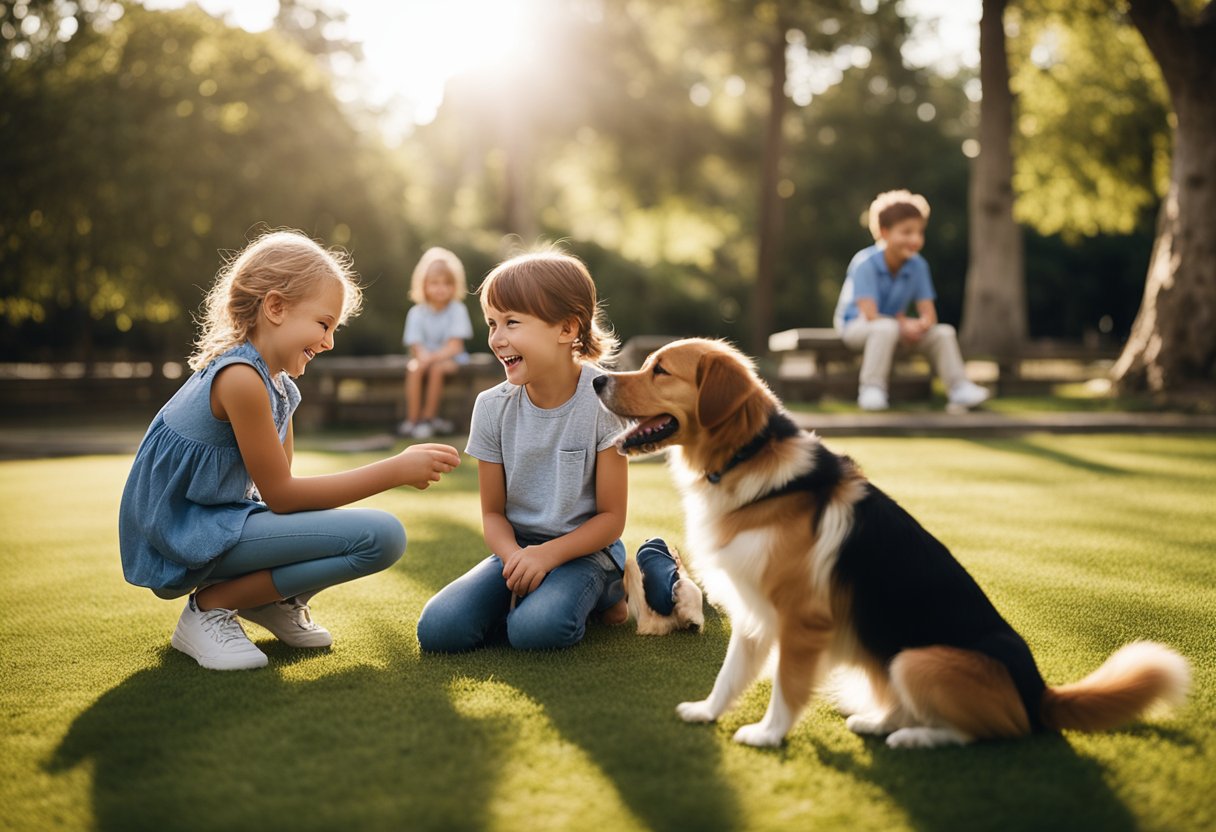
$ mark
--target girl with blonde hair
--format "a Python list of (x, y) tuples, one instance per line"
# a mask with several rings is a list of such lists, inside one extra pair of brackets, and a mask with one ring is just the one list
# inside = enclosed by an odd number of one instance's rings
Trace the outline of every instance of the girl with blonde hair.
[(168, 599), (189, 594), (170, 643), (209, 669), (245, 669), (266, 666), (268, 657), (251, 642), (238, 619), (255, 622), (294, 647), (329, 647), (332, 635), (312, 620), (309, 600), (318, 590), (385, 569), (401, 558), (406, 538), (399, 519), (380, 510), (336, 508), (403, 484), (423, 490), (460, 463), (456, 449), (442, 445), (417, 445), (395, 456), (343, 473), (306, 477), (293, 475), (293, 413), (301, 399), (294, 380), (321, 354), (333, 348), (336, 329), (359, 310), (362, 295), (346, 255), (327, 250), (296, 231), (272, 231), (253, 241), (222, 269), (204, 304), (201, 332), (189, 364), (195, 372), (156, 415), (140, 445), (122, 495), (119, 518), (120, 546), (125, 579)]
[(437, 246), (426, 251), (415, 268), (411, 281), (410, 298), (415, 304), (408, 312), (402, 341), (410, 352), (405, 381), (407, 417), (397, 428), (400, 435), (420, 439), (430, 438), (434, 434), (448, 434), (455, 428), (452, 423), (438, 416), (445, 379), (469, 360), (463, 342), (472, 336), (471, 320), (463, 301), (467, 293), (463, 263), (451, 251)]

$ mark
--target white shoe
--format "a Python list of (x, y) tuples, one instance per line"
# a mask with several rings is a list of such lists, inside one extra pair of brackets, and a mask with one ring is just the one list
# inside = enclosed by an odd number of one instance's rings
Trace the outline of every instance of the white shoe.
[(879, 387), (866, 385), (859, 390), (858, 404), (861, 409), (867, 411), (883, 411), (889, 408), (888, 397), (886, 391)]
[(454, 431), (454, 424), (449, 420), (441, 418), (435, 418), (430, 421), (430, 425), (433, 429), (436, 435), (445, 436), (451, 435)]
[(254, 608), (238, 610), (240, 617), (253, 622), (267, 629), (281, 641), (293, 647), (303, 647), (318, 648), (331, 646), (333, 639), (328, 630), (314, 622), (308, 605), (293, 597)]
[(972, 408), (986, 401), (990, 396), (989, 390), (970, 381), (963, 381), (953, 387), (950, 391), (948, 397), (948, 403), (955, 407)]
[(397, 435), (403, 437), (410, 437), (415, 429), (416, 427), (415, 423), (407, 419), (400, 422), (397, 428)]
[(433, 433), (431, 425), (426, 422), (421, 422), (415, 425), (411, 433), (412, 438), (422, 440), (426, 440), (432, 437)]
[(207, 611), (198, 610), (191, 595), (171, 637), (171, 646), (195, 659), (201, 667), (214, 670), (237, 670), (261, 668), (267, 665), (268, 657), (250, 641), (237, 618), (237, 610), (218, 608)]

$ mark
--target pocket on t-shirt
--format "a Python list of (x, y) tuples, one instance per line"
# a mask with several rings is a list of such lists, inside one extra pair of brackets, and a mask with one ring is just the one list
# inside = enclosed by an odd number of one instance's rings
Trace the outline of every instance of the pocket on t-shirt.
[(574, 450), (558, 450), (558, 459), (555, 503), (559, 506), (559, 516), (567, 516), (575, 507), (583, 489), (586, 449), (576, 449)]

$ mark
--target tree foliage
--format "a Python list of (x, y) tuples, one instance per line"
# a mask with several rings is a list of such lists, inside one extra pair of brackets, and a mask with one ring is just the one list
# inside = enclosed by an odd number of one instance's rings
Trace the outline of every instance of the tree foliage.
[(1170, 152), (1169, 102), (1161, 75), (1143, 41), (1117, 4), (1102, 2), (1058, 2), (1054, 0), (1034, 0), (1011, 7), (1015, 36), (1011, 38), (1012, 85), (1019, 99), (1020, 116), (1016, 126), (1017, 217), (1041, 233), (1070, 235), (1129, 234), (1149, 226), (1168, 185)]
[[(369, 277), (400, 268), (402, 224), (398, 198), (404, 183), (386, 155), (352, 129), (311, 58), (274, 34), (255, 35), (229, 29), (194, 7), (172, 12), (148, 12), (133, 6), (106, 31), (88, 27), (60, 47), (14, 63), (4, 75), (0, 135), (0, 176), (7, 185), (0, 193), (0, 311), (7, 323), (5, 349), (28, 353), (51, 333), (69, 333), (74, 348), (86, 357), (94, 344), (137, 343), (163, 353), (180, 353), (190, 339), (190, 315), (220, 264), (219, 251), (239, 248), (261, 225), (297, 227), (330, 243), (375, 253), (359, 265)], [(124, 335), (138, 325), (138, 342)]]
[[(0, 2), (0, 148), (0, 348), (7, 359), (126, 354), (184, 355), (193, 331), (190, 316), (219, 265), (219, 251), (237, 249), (259, 226), (298, 227), (328, 243), (348, 246), (370, 289), (365, 314), (342, 340), (342, 351), (378, 353), (397, 349), (409, 271), (426, 245), (446, 245), (463, 256), (473, 285), (512, 246), (557, 239), (589, 262), (618, 332), (718, 335), (751, 342), (760, 245), (764, 224), (776, 215), (784, 227), (772, 247), (773, 328), (828, 325), (849, 257), (871, 242), (860, 217), (873, 195), (896, 186), (926, 193), (934, 209), (926, 246), (943, 320), (958, 323), (967, 258), (969, 161), (962, 151), (978, 125), (972, 76), (909, 66), (903, 56), (909, 25), (895, 0), (822, 0), (797, 4), (639, 0), (556, 4), (530, 34), (527, 57), (451, 79), (437, 117), (390, 150), (370, 120), (335, 96), (335, 67), (359, 59), (358, 44), (326, 35), (340, 19), (315, 0), (284, 2), (274, 31), (255, 35), (228, 27), (194, 7), (167, 13), (101, 0), (70, 5), (61, 0)], [(1114, 220), (1081, 227), (1086, 211), (1073, 202), (1063, 223), (1027, 237), (1031, 335), (1075, 336), (1107, 315), (1117, 336), (1129, 326), (1148, 255), (1143, 222), (1131, 237)], [(1128, 80), (1130, 114), (1095, 99), (1076, 110), (1109, 119), (1094, 129), (1091, 159), (1064, 146), (1083, 130), (1054, 100), (1073, 88), (1045, 80), (1029, 56), (1048, 25), (1027, 11), (1012, 42), (1023, 115), (1036, 117), (1034, 140), (1019, 137), (1019, 152), (1030, 155), (1021, 206), (1047, 200), (1028, 222), (1054, 216), (1057, 163), (1106, 165), (1112, 183), (1127, 160), (1140, 160), (1127, 181), (1151, 194), (1160, 137), (1138, 125), (1153, 104)], [(786, 42), (780, 154), (771, 157), (772, 33), (779, 18)], [(761, 207), (764, 193), (777, 194), (779, 211), (766, 217)], [(1075, 197), (1104, 202), (1073, 183)], [(40, 24), (16, 25), (36, 12)]]

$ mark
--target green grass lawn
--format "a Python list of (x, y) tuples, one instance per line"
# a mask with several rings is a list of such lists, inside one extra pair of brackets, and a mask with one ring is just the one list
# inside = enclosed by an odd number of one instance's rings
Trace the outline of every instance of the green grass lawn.
[[(402, 516), (411, 538), (405, 558), (387, 573), (325, 592), (314, 601), (315, 616), (335, 633), (335, 648), (318, 654), (284, 648), (250, 627), (272, 660), (267, 670), (224, 674), (205, 671), (167, 644), (181, 606), (124, 583), (118, 561), (115, 518), (128, 457), (97, 457), (0, 463), (0, 658), (0, 829), (584, 829), (1189, 830), (1216, 828), (1216, 551), (1213, 532), (1216, 436), (1032, 436), (1018, 440), (854, 439), (833, 441), (952, 548), (1032, 646), (1048, 683), (1075, 681), (1127, 640), (1151, 637), (1172, 644), (1195, 666), (1192, 700), (1176, 717), (1097, 735), (1070, 734), (933, 751), (897, 751), (850, 733), (827, 705), (814, 704), (778, 751), (733, 745), (732, 732), (763, 715), (769, 686), (762, 681), (716, 726), (688, 726), (676, 720), (674, 705), (707, 694), (725, 651), (729, 623), (711, 612), (705, 632), (650, 639), (594, 626), (581, 646), (558, 654), (520, 654), (500, 647), (449, 657), (420, 656), (413, 630), (425, 599), (483, 556), (474, 466), (469, 464), (426, 494), (402, 490), (366, 502)], [(662, 465), (631, 467), (632, 500), (626, 542), (632, 552), (647, 535), (682, 539), (678, 502)], [(296, 468), (313, 473), (348, 467), (370, 457), (304, 452)]]

